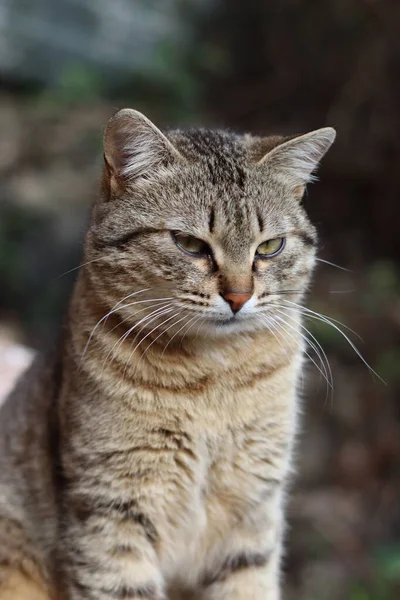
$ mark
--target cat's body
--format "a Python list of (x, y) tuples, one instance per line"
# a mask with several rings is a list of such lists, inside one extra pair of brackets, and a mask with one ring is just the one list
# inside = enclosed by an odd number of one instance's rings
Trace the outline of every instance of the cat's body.
[(298, 414), (296, 387), (302, 359), (301, 313), (286, 303), (286, 335), (282, 337), (277, 313), (274, 323), (264, 307), (285, 292), (288, 303), (303, 297), (313, 265), (315, 233), (299, 204), (300, 192), (318, 161), (334, 139), (329, 128), (291, 141), (258, 139), (211, 132), (171, 133), (168, 140), (149, 122), (135, 111), (122, 111), (110, 122), (105, 141), (106, 162), (101, 202), (95, 207), (86, 242), (85, 265), (80, 271), (61, 342), (54, 356), (38, 362), (19, 384), (0, 413), (0, 600), (39, 600), (58, 597), (68, 600), (194, 598), (216, 600), (277, 600), (279, 596), (279, 567), (282, 543), (284, 496)]

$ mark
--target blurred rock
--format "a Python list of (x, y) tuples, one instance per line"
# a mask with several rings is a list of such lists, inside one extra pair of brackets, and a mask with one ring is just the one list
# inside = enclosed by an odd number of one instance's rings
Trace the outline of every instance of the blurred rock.
[(32, 350), (15, 342), (10, 334), (4, 330), (0, 330), (0, 405), (12, 389), (16, 381), (22, 372), (29, 366), (33, 359), (35, 354)]

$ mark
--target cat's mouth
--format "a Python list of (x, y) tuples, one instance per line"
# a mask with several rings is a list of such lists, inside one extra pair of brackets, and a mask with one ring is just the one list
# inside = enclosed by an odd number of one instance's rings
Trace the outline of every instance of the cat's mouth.
[(221, 326), (236, 325), (242, 324), (245, 322), (249, 321), (249, 314), (243, 314), (239, 313), (226, 316), (220, 316), (212, 318), (212, 322), (217, 326)]
[(235, 322), (237, 322), (237, 319), (234, 314), (231, 317), (215, 320), (215, 323), (220, 326), (229, 325)]

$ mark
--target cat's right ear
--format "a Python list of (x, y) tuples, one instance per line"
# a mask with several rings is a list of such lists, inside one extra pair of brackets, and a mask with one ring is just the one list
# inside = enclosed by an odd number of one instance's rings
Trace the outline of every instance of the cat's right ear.
[(111, 180), (111, 185), (119, 187), (138, 178), (155, 179), (162, 174), (162, 170), (176, 161), (183, 160), (178, 151), (162, 132), (146, 117), (141, 113), (132, 109), (121, 109), (110, 120), (107, 125), (104, 136), (104, 154), (106, 170)]
[[(332, 127), (325, 127), (306, 134), (287, 138), (275, 138), (256, 139), (251, 150), (257, 165), (270, 170), (286, 184), (291, 187), (296, 197), (302, 198), (306, 184), (315, 180), (314, 173), (318, 166), (320, 161), (335, 140), (336, 132)], [(260, 155), (264, 146), (264, 155)]]

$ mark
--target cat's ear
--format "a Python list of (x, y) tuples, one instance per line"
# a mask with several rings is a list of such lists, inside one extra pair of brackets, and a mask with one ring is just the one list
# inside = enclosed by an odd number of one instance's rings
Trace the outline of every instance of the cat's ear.
[(334, 141), (336, 136), (336, 131), (330, 127), (325, 127), (306, 134), (292, 138), (276, 145), (263, 156), (257, 163), (259, 165), (265, 165), (272, 169), (283, 180), (292, 187), (297, 196), (301, 196), (307, 183), (312, 182), (315, 178), (313, 174), (322, 158), (328, 150)]
[(146, 117), (141, 113), (132, 109), (121, 109), (110, 120), (107, 125), (104, 137), (104, 155), (106, 164), (111, 176), (122, 181), (132, 180), (141, 177), (151, 178), (156, 177), (158, 172), (163, 168), (182, 158), (178, 151), (162, 132)]

